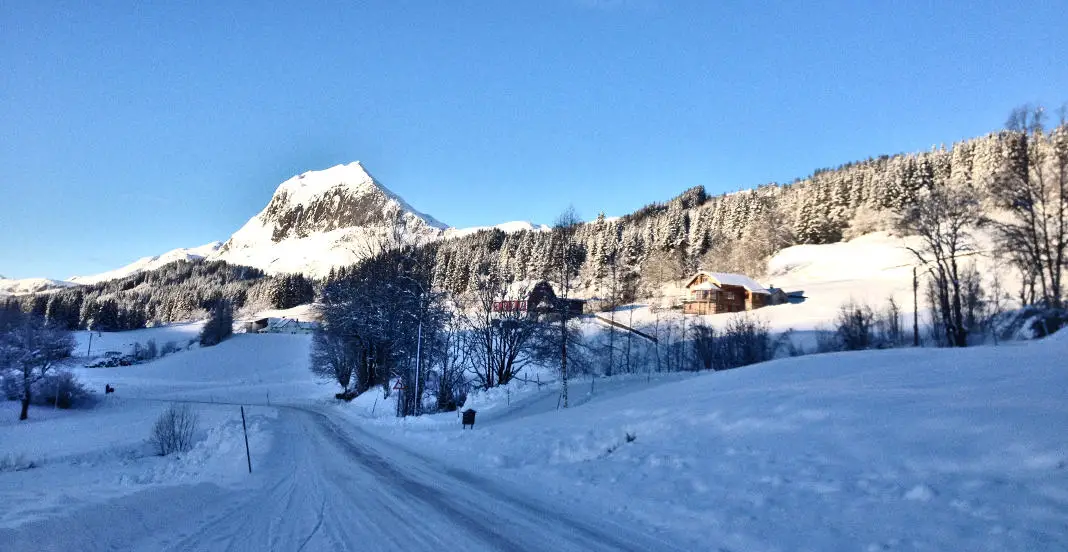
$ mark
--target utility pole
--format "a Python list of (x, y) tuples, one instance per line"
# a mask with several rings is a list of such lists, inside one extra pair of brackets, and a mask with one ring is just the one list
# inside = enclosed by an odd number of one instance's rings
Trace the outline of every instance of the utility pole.
[(914, 309), (913, 340), (913, 347), (919, 347), (918, 310), (918, 282), (917, 267), (914, 266), (912, 271), (913, 275), (913, 305)]

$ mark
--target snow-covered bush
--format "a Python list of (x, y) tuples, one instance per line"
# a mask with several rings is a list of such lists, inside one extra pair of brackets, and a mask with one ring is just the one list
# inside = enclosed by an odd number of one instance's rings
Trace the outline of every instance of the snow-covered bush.
[(0, 457), (0, 473), (7, 472), (21, 471), (31, 469), (36, 467), (36, 463), (28, 458), (24, 453), (8, 453)]
[(144, 346), (139, 342), (134, 344), (132, 352), (132, 356), (139, 362), (145, 362), (153, 360), (159, 356), (157, 344), (154, 339), (149, 339)]
[(175, 341), (166, 341), (160, 349), (160, 356), (164, 356), (179, 351), (180, 349)]
[(173, 404), (160, 415), (153, 426), (150, 442), (160, 456), (165, 456), (175, 452), (186, 452), (192, 449), (194, 437), (198, 427), (199, 422), (197, 414), (186, 404)]
[(66, 409), (77, 407), (87, 407), (92, 405), (94, 401), (93, 393), (70, 371), (59, 371), (49, 374), (37, 382), (33, 394), (33, 402), (38, 405), (51, 406)]
[(4, 398), (11, 401), (18, 400), (21, 396), (21, 389), (19, 381), (14, 372), (11, 372), (7, 374), (0, 374), (0, 393), (2, 393)]

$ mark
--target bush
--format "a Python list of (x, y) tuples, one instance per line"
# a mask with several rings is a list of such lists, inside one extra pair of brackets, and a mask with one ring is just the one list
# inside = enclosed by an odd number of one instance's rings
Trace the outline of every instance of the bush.
[(851, 300), (840, 307), (840, 311), (836, 320), (836, 334), (842, 350), (861, 350), (870, 348), (874, 343), (875, 312), (868, 305), (857, 303)]
[(691, 328), (691, 339), (696, 358), (704, 369), (723, 370), (772, 360), (778, 347), (772, 338), (767, 322), (742, 314), (731, 318), (724, 329), (719, 331), (707, 325), (697, 324)]
[(59, 408), (67, 409), (75, 407), (86, 407), (92, 405), (94, 396), (84, 384), (78, 380), (74, 373), (67, 371), (58, 371), (49, 374), (37, 382), (32, 394), (33, 402), (38, 405), (47, 406), (55, 405)]
[(180, 349), (175, 341), (166, 341), (160, 349), (160, 356), (164, 356), (179, 351)]
[(22, 389), (17, 378), (15, 376), (13, 371), (9, 375), (0, 375), (0, 391), (6, 399), (11, 401), (18, 400), (22, 394)]
[(192, 449), (194, 437), (199, 423), (198, 417), (188, 404), (173, 404), (161, 414), (155, 423), (150, 437), (150, 441), (160, 456), (165, 456), (175, 452), (186, 452)]
[(139, 342), (134, 344), (133, 348), (132, 355), (137, 362), (146, 362), (159, 357), (157, 345), (154, 339), (149, 339), (145, 345), (140, 344)]

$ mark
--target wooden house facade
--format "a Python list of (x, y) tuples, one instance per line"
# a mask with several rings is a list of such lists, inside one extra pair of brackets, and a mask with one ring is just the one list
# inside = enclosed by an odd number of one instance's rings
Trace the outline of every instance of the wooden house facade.
[(556, 313), (561, 311), (566, 312), (568, 317), (583, 315), (585, 300), (579, 299), (566, 299), (557, 297), (551, 285), (546, 280), (536, 284), (525, 297), (495, 301), (493, 305), (493, 311), (498, 313), (511, 312), (517, 312), (547, 314)]
[(700, 315), (747, 311), (761, 308), (770, 304), (771, 295), (763, 286), (746, 276), (738, 274), (715, 273), (700, 271), (686, 285), (687, 295), (683, 303), (684, 314), (696, 314)]

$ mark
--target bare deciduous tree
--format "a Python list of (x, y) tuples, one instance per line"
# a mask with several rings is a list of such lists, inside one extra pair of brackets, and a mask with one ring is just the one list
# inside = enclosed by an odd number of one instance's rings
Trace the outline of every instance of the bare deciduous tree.
[[(468, 356), (476, 382), (485, 389), (509, 383), (533, 358), (539, 324), (536, 314), (517, 304), (526, 301), (526, 288), (520, 289), (510, 296), (508, 286), (497, 275), (497, 271), (491, 270), (489, 275), (479, 280), (470, 305), (464, 310), (463, 319), (469, 346)], [(506, 308), (495, 309), (495, 305), (502, 304), (510, 302)]]
[(175, 452), (186, 452), (192, 449), (195, 435), (199, 421), (198, 417), (188, 404), (173, 404), (157, 418), (150, 437), (150, 441), (160, 456), (165, 456)]
[(553, 232), (555, 244), (552, 263), (553, 271), (559, 287), (559, 299), (556, 306), (559, 329), (556, 340), (560, 356), (560, 368), (562, 385), (561, 396), (563, 408), (568, 408), (568, 345), (572, 338), (568, 329), (570, 318), (570, 306), (568, 301), (575, 274), (582, 262), (582, 253), (576, 238), (576, 232), (581, 221), (573, 207), (569, 207), (555, 221)]
[[(1061, 309), (1064, 305), (1064, 273), (1068, 266), (1068, 125), (1063, 110), (1058, 127), (1047, 133), (1044, 127), (1044, 109), (1024, 107), (1013, 111), (1007, 125), (1013, 135), (1008, 154), (1010, 160), (995, 178), (991, 187), (1000, 207), (1004, 208), (1010, 215), (1007, 219), (995, 220), (993, 224), (1001, 249), (1023, 274), (1025, 287), (1021, 297), (1026, 303), (1034, 301), (1034, 285), (1040, 287), (1042, 300), (1049, 306)], [(1031, 287), (1030, 298), (1027, 292), (1028, 283)]]
[(918, 236), (922, 241), (918, 247), (908, 247), (923, 267), (927, 268), (934, 282), (937, 300), (936, 306), (949, 344), (960, 347), (967, 346), (968, 329), (964, 318), (960, 260), (961, 256), (974, 253), (975, 249), (972, 233), (984, 221), (982, 209), (975, 190), (970, 185), (952, 185), (948, 182), (942, 181), (920, 191), (916, 200), (901, 209), (900, 229), (908, 235)]

